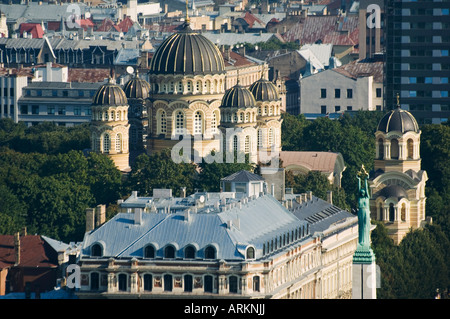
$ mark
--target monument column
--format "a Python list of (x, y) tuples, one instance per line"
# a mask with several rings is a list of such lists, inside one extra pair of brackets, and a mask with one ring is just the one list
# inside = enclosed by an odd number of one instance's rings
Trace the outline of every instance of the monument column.
[(376, 271), (375, 256), (370, 246), (370, 212), (369, 199), (370, 197), (367, 183), (368, 175), (363, 166), (357, 177), (358, 181), (358, 189), (359, 193), (358, 202), (358, 235), (359, 235), (357, 247), (353, 257), (352, 295), (352, 299), (376, 299), (376, 293), (377, 275)]

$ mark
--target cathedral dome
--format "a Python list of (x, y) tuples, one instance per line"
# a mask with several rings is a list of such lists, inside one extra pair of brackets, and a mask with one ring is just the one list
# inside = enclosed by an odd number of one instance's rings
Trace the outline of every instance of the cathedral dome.
[(136, 75), (125, 84), (123, 89), (125, 94), (127, 98), (138, 99), (145, 99), (147, 98), (149, 94), (151, 89), (150, 84), (146, 81), (140, 78)]
[(210, 74), (223, 74), (225, 70), (224, 60), (218, 48), (209, 40), (198, 32), (194, 31), (190, 28), (189, 23), (185, 23), (180, 31), (169, 36), (159, 47), (156, 51), (150, 63), (150, 74), (181, 74), (185, 75)]
[(408, 196), (405, 190), (401, 186), (397, 185), (391, 185), (384, 187), (378, 194), (384, 197), (387, 198), (393, 197), (399, 199), (404, 198), (408, 198)]
[(250, 91), (254, 96), (256, 101), (275, 101), (279, 100), (279, 95), (276, 87), (271, 81), (267, 80), (261, 78), (261, 79), (255, 82), (251, 85), (249, 89)]
[(241, 85), (237, 84), (231, 88), (226, 91), (222, 99), (221, 107), (236, 108), (244, 108), (255, 107), (256, 102), (254, 97), (252, 93), (248, 89), (241, 86)]
[(101, 86), (97, 91), (93, 98), (92, 103), (93, 106), (121, 106), (128, 105), (128, 101), (126, 95), (122, 89), (119, 85), (115, 84), (111, 81)]
[(377, 130), (386, 133), (393, 131), (398, 131), (402, 133), (405, 133), (409, 131), (419, 132), (419, 127), (417, 122), (413, 115), (407, 111), (403, 110), (399, 107), (395, 108), (397, 109), (391, 111), (384, 116), (380, 121), (378, 125)]

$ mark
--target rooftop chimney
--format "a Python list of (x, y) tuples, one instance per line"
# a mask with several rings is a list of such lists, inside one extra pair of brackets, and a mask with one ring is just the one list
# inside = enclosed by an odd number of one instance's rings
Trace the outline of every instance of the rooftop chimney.
[(141, 225), (142, 223), (142, 209), (140, 208), (134, 208), (134, 224), (137, 225)]
[(180, 192), (180, 197), (185, 198), (186, 196), (186, 187), (181, 187)]
[(20, 234), (18, 231), (16, 234), (15, 232), (14, 239), (15, 257), (15, 266), (19, 265), (20, 261)]
[(94, 229), (95, 221), (95, 209), (93, 208), (87, 208), (86, 211), (86, 232), (88, 232)]

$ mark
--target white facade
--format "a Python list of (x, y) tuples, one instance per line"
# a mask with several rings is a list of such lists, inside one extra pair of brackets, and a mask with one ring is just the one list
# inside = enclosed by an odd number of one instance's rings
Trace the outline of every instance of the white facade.
[(358, 77), (356, 78), (344, 75), (333, 70), (326, 70), (313, 75), (302, 78), (300, 82), (300, 113), (307, 114), (326, 114), (346, 111), (365, 110), (374, 110), (381, 109), (382, 103), (382, 83), (378, 83), (373, 80), (373, 76)]
[(16, 124), (18, 121), (18, 101), (22, 94), (22, 88), (27, 87), (28, 77), (26, 76), (5, 75), (0, 77), (0, 99), (1, 103), (0, 108), (0, 118), (5, 118), (7, 117), (13, 119)]

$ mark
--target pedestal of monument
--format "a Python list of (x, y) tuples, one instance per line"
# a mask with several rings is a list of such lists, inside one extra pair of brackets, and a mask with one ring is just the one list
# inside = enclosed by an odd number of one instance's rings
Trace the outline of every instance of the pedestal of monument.
[(370, 248), (361, 248), (358, 244), (358, 247), (353, 257), (352, 274), (352, 299), (376, 299), (377, 277), (377, 269), (373, 252)]

